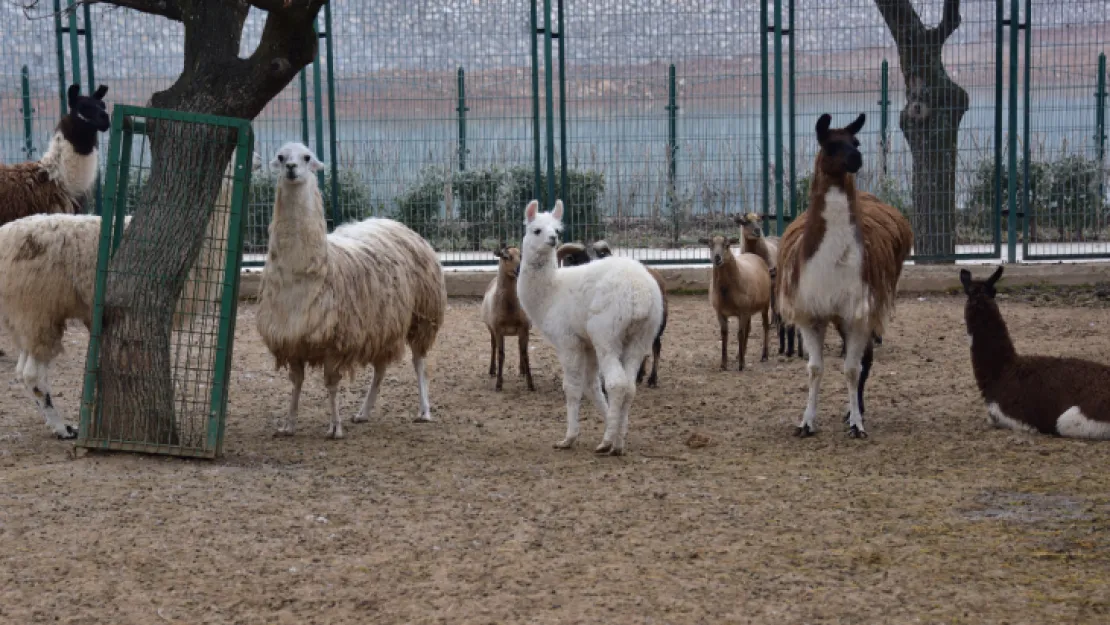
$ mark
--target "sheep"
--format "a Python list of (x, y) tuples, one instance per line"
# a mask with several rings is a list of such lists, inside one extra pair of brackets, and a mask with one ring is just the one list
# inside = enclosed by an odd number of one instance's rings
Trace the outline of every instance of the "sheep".
[[(16, 378), (29, 390), (48, 426), (59, 439), (76, 438), (77, 428), (61, 419), (56, 410), (49, 380), (50, 364), (62, 351), (62, 343), (67, 321), (72, 319), (82, 321), (87, 329), (91, 327), (96, 268), (102, 226), (101, 217), (92, 215), (38, 214), (14, 221), (0, 227), (0, 323), (14, 340), (20, 352), (16, 367)], [(222, 279), (224, 254), (202, 251), (191, 271), (191, 280), (212, 273)], [(183, 296), (174, 315), (174, 328), (179, 329), (196, 311), (197, 300)], [(223, 212), (225, 222), (229, 213), (232, 186), (226, 177), (213, 213)], [(211, 289), (204, 295), (213, 299), (220, 294), (219, 282), (208, 286), (186, 283), (183, 294), (198, 289)], [(206, 247), (223, 248), (206, 241)], [(131, 222), (128, 216), (124, 221), (125, 227)]]
[(501, 391), (503, 386), (504, 344), (504, 336), (514, 336), (518, 337), (520, 375), (526, 377), (528, 390), (535, 391), (530, 367), (528, 347), (530, 323), (519, 302), (516, 289), (517, 281), (520, 271), (521, 254), (517, 247), (502, 247), (493, 253), (499, 259), (498, 274), (486, 290), (481, 307), (481, 317), (490, 332), (491, 344), (489, 375), (496, 378), (495, 391)]
[[(642, 264), (628, 258), (612, 257), (574, 267), (556, 268), (556, 248), (562, 233), (563, 202), (558, 200), (550, 213), (538, 211), (538, 201), (532, 200), (525, 209), (526, 232), (522, 244), (522, 264), (517, 286), (519, 300), (529, 318), (556, 349), (563, 369), (567, 416), (567, 433), (555, 448), (572, 449), (579, 435), (579, 410), (582, 396), (588, 381), (594, 405), (606, 416), (605, 434), (595, 452), (621, 456), (625, 451), (630, 408), (636, 392), (633, 377), (649, 352), (662, 321), (663, 297), (658, 284)], [(602, 392), (600, 376), (604, 376), (608, 399)]]
[[(560, 246), (557, 251), (560, 266), (572, 266), (584, 264), (595, 258), (600, 259), (614, 255), (606, 240), (599, 240), (588, 249), (580, 243), (570, 243)], [(658, 271), (645, 264), (645, 267), (659, 286), (663, 297), (663, 319), (652, 346), (651, 367), (651, 372), (647, 380), (648, 388), (658, 388), (658, 367), (661, 351), (661, 340), (666, 327), (669, 309), (665, 279)], [(642, 383), (646, 373), (647, 357), (637, 373), (636, 384)]]
[[(775, 295), (777, 280), (777, 257), (780, 237), (764, 236), (762, 226), (763, 218), (751, 211), (734, 217), (734, 221), (741, 227), (741, 252), (754, 254), (760, 257), (768, 266), (771, 276), (772, 288), (771, 305), (773, 322), (777, 327), (779, 346), (778, 353), (790, 357), (794, 355), (794, 347), (796, 332), (794, 326), (786, 327), (782, 322)], [(799, 336), (798, 349), (798, 358), (804, 358), (804, 352)]]
[(95, 184), (98, 168), (98, 133), (110, 129), (110, 119), (103, 98), (109, 88), (101, 84), (92, 96), (80, 95), (80, 85), (74, 84), (67, 89), (68, 113), (62, 117), (43, 155), (38, 161), (9, 165), (0, 165), (0, 197), (5, 198), (0, 208), (0, 226), (29, 215), (58, 213), (73, 214), (80, 212), (82, 200)]
[(1110, 366), (1075, 358), (1018, 355), (995, 300), (995, 284), (1002, 277), (1003, 269), (1000, 265), (987, 280), (974, 280), (967, 269), (960, 270), (960, 279), (966, 296), (965, 320), (970, 346), (972, 367), (978, 388), (987, 406), (988, 419), (995, 427), (1084, 439), (1110, 439)]
[(873, 332), (881, 335), (885, 320), (893, 310), (898, 279), (912, 242), (912, 232), (902, 216), (870, 194), (856, 193), (855, 175), (863, 165), (856, 136), (866, 120), (863, 114), (844, 129), (830, 129), (831, 115), (821, 115), (815, 127), (819, 147), (810, 192), (810, 208), (791, 223), (782, 237), (778, 261), (778, 299), (784, 322), (797, 326), (809, 348), (808, 373), (809, 389), (807, 405), (795, 435), (803, 437), (815, 434), (817, 402), (823, 368), (822, 348), (829, 321), (835, 322), (847, 343), (844, 368), (849, 390), (848, 433), (853, 438), (867, 438), (859, 400), (868, 371), (862, 370), (865, 360), (869, 363)]
[(279, 369), (287, 366), (293, 387), (288, 412), (277, 428), (276, 436), (293, 435), (306, 366), (322, 366), (330, 416), (326, 437), (340, 440), (345, 435), (336, 404), (339, 380), (367, 363), (373, 366), (373, 379), (364, 401), (353, 422), (366, 422), (372, 413), (387, 366), (402, 358), (406, 343), (410, 349), (419, 392), (418, 422), (432, 422), (425, 360), (443, 324), (446, 305), (446, 285), (436, 252), (423, 238), (399, 222), (379, 217), (343, 225), (328, 235), (320, 190), (315, 176), (324, 166), (304, 144), (294, 142), (283, 145), (271, 162), (271, 168), (280, 172), (258, 305), (257, 330)]
[(740, 239), (734, 237), (715, 236), (699, 239), (701, 243), (709, 246), (713, 265), (710, 281), (709, 296), (710, 302), (717, 314), (721, 336), (721, 370), (727, 370), (728, 318), (738, 317), (738, 352), (739, 372), (744, 370), (746, 349), (751, 329), (751, 316), (757, 313), (761, 313), (763, 328), (763, 341), (761, 361), (768, 360), (769, 330), (769, 315), (771, 295), (771, 275), (766, 263), (758, 255), (747, 253), (733, 254), (730, 246), (738, 244)]

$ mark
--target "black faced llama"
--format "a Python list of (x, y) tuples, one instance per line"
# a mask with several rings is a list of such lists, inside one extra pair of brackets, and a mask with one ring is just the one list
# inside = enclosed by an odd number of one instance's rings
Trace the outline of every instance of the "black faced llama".
[(847, 344), (844, 367), (849, 389), (849, 435), (855, 438), (866, 438), (860, 401), (867, 374), (862, 365), (870, 359), (872, 333), (881, 334), (884, 323), (893, 309), (898, 279), (913, 240), (905, 217), (870, 194), (856, 192), (855, 177), (863, 163), (856, 137), (866, 119), (862, 114), (850, 125), (841, 129), (830, 129), (831, 116), (822, 114), (815, 127), (819, 145), (810, 192), (810, 208), (789, 225), (781, 240), (778, 264), (778, 299), (784, 323), (797, 326), (809, 351), (808, 371), (809, 389), (807, 405), (796, 435), (808, 436), (814, 433), (818, 394), (823, 370), (822, 347), (829, 322), (836, 324)]
[(995, 284), (1004, 272), (1001, 265), (987, 280), (973, 280), (967, 269), (959, 271), (966, 296), (965, 321), (970, 343), (972, 366), (978, 387), (987, 405), (988, 419), (997, 427), (1086, 439), (1110, 439), (1110, 366), (1074, 358), (1023, 356), (1017, 354), (995, 299)]

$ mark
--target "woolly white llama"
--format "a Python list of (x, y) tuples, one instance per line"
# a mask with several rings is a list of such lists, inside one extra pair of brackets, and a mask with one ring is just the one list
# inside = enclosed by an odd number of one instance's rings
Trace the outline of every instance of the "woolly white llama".
[(0, 205), (0, 225), (34, 214), (53, 213), (73, 214), (79, 212), (81, 201), (95, 184), (98, 167), (98, 133), (110, 129), (110, 120), (103, 98), (109, 88), (102, 85), (90, 96), (81, 96), (79, 84), (70, 86), (67, 92), (68, 113), (61, 118), (46, 150), (39, 160), (12, 165), (0, 165), (0, 196), (5, 200)]
[[(51, 362), (63, 351), (62, 341), (68, 320), (79, 320), (89, 329), (91, 323), (98, 250), (101, 233), (101, 217), (92, 215), (40, 214), (17, 220), (0, 227), (0, 322), (20, 351), (16, 367), (16, 379), (24, 384), (33, 397), (49, 428), (61, 439), (77, 436), (77, 428), (60, 417), (54, 404), (49, 376)], [(195, 314), (199, 296), (214, 298), (220, 293), (219, 285), (191, 284), (187, 282), (174, 317), (175, 328), (182, 325)], [(191, 272), (190, 281), (212, 274), (222, 275), (225, 258), (209, 250), (223, 246), (207, 241)], [(229, 213), (232, 184), (226, 177), (212, 213), (223, 212), (225, 223)], [(212, 223), (220, 220), (211, 219), (209, 229), (212, 235)]]
[(808, 371), (809, 385), (808, 402), (796, 435), (808, 436), (816, 432), (816, 409), (823, 368), (822, 347), (829, 322), (837, 324), (846, 341), (844, 369), (849, 391), (848, 425), (851, 438), (866, 438), (859, 398), (864, 353), (872, 349), (872, 332), (882, 334), (883, 323), (893, 309), (898, 278), (909, 249), (903, 230), (909, 230), (902, 217), (869, 194), (856, 193), (855, 174), (863, 166), (856, 136), (866, 120), (863, 114), (844, 129), (830, 129), (831, 116), (822, 114), (815, 127), (819, 145), (810, 192), (810, 208), (791, 224), (782, 237), (778, 262), (778, 303), (785, 323), (797, 326), (809, 351)]
[(965, 322), (971, 345), (971, 362), (977, 385), (987, 406), (988, 417), (993, 425), (1018, 430), (1087, 439), (1110, 439), (1110, 366), (1075, 358), (1018, 355), (995, 300), (995, 285), (1004, 272), (1001, 265), (987, 280), (973, 280), (969, 270), (960, 270), (960, 279), (966, 293)]
[(341, 226), (328, 235), (321, 196), (314, 173), (325, 167), (303, 143), (286, 143), (278, 152), (270, 166), (280, 173), (269, 236), (269, 248), (262, 277), (257, 329), (279, 368), (287, 366), (293, 387), (288, 413), (277, 429), (279, 435), (293, 435), (306, 365), (323, 367), (331, 420), (326, 436), (339, 439), (345, 435), (336, 404), (337, 386), (344, 373), (353, 375), (358, 366), (374, 365), (373, 380), (355, 422), (366, 421), (373, 410), (386, 369), (403, 356), (406, 342), (411, 350), (419, 391), (418, 421), (432, 421), (424, 361), (443, 323), (447, 291), (438, 258), (431, 246), (412, 230), (393, 220), (374, 218)]
[[(642, 263), (628, 258), (610, 257), (574, 267), (557, 268), (556, 252), (562, 233), (563, 204), (558, 200), (552, 213), (538, 212), (538, 201), (531, 201), (525, 211), (526, 232), (522, 244), (522, 267), (517, 283), (518, 297), (530, 320), (555, 347), (563, 370), (567, 412), (567, 434), (556, 448), (572, 448), (579, 436), (579, 412), (582, 395), (589, 383), (592, 401), (605, 416), (605, 436), (595, 452), (622, 455), (625, 450), (629, 413), (636, 389), (633, 381), (662, 323), (663, 301), (661, 289)], [(608, 399), (602, 394), (600, 373), (604, 378)]]

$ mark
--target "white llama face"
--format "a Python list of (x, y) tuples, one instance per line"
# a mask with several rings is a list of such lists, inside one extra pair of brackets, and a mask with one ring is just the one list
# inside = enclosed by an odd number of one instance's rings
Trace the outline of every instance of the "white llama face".
[(525, 217), (525, 234), (522, 244), (522, 252), (527, 256), (550, 253), (558, 246), (562, 237), (563, 227), (561, 220), (563, 213), (563, 205), (561, 200), (556, 201), (555, 207), (551, 213), (539, 212), (538, 201), (534, 200), (526, 206)]
[(279, 174), (286, 183), (293, 184), (299, 184), (311, 178), (314, 173), (324, 169), (324, 164), (320, 162), (308, 147), (300, 143), (292, 142), (284, 144), (270, 164), (273, 171)]

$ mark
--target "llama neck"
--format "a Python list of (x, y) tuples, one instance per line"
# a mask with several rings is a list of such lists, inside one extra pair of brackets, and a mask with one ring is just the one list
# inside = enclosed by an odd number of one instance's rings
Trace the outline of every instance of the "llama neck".
[(840, 256), (848, 246), (858, 243), (859, 239), (855, 212), (857, 195), (853, 177), (849, 174), (838, 177), (833, 177), (818, 172), (811, 187), (810, 209), (818, 219), (812, 217), (806, 221), (803, 237), (802, 253), (806, 260), (812, 259), (823, 245), (837, 247), (827, 250), (834, 260)]
[(327, 231), (322, 205), (322, 197), (314, 180), (296, 185), (278, 184), (273, 217), (270, 227), (267, 263), (276, 265), (296, 273), (318, 273), (326, 267), (327, 251)]
[(722, 262), (720, 266), (714, 266), (712, 270), (714, 284), (716, 288), (720, 289), (722, 285), (738, 285), (740, 282), (740, 271), (738, 266), (736, 257), (730, 253), (722, 256)]
[(985, 390), (993, 384), (1018, 357), (1004, 321), (994, 300), (985, 300), (979, 301), (969, 300), (965, 309), (965, 321), (971, 344), (971, 354), (972, 364), (977, 383), (981, 390)]
[(58, 185), (71, 197), (77, 197), (86, 194), (94, 185), (98, 168), (98, 151), (94, 143), (85, 154), (81, 152), (82, 146), (75, 146), (60, 129), (53, 136), (39, 163), (47, 173), (51, 181)]
[(516, 281), (516, 290), (520, 304), (530, 318), (539, 325), (550, 305), (550, 300), (554, 296), (557, 265), (555, 250), (549, 252), (530, 255), (526, 253), (522, 261), (520, 274)]

